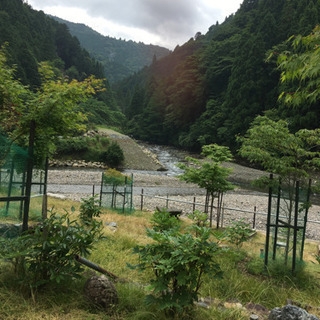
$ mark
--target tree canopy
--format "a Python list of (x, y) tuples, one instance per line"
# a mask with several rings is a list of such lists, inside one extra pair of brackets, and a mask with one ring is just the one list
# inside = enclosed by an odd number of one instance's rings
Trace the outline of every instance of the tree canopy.
[(54, 142), (57, 137), (66, 135), (83, 129), (83, 122), (87, 118), (80, 110), (79, 103), (86, 100), (89, 96), (94, 94), (103, 88), (103, 81), (95, 78), (92, 76), (82, 81), (70, 80), (66, 77), (59, 75), (59, 71), (54, 69), (47, 63), (41, 63), (39, 66), (39, 73), (42, 79), (41, 86), (35, 91), (30, 90), (27, 86), (22, 85), (20, 81), (14, 79), (14, 74), (15, 70), (7, 65), (5, 50), (3, 47), (0, 51), (0, 121), (1, 127), (10, 137), (14, 141), (19, 142), (20, 146), (26, 144), (31, 122), (35, 123), (36, 130), (35, 149), (39, 161), (49, 154), (54, 148)]
[(290, 85), (295, 87), (292, 92), (283, 91), (279, 98), (284, 100), (285, 104), (295, 107), (300, 107), (304, 104), (313, 104), (319, 101), (320, 93), (320, 27), (317, 26), (312, 33), (304, 37), (300, 35), (290, 37), (288, 41), (291, 47), (290, 50), (286, 50), (278, 54), (277, 62), (278, 66), (281, 71), (281, 82), (289, 87)]
[(287, 121), (282, 120), (274, 121), (265, 116), (258, 116), (253, 122), (250, 128), (243, 137), (237, 137), (242, 146), (239, 150), (239, 154), (243, 157), (247, 158), (250, 162), (258, 163), (267, 171), (278, 174), (290, 184), (295, 183), (295, 181), (309, 176), (310, 171), (320, 168), (320, 129), (310, 130), (302, 129), (294, 133), (290, 132)]
[[(0, 47), (7, 42), (6, 53), (7, 65), (15, 69), (14, 78), (19, 80), (23, 85), (29, 86), (29, 89), (35, 92), (39, 89), (42, 83), (41, 75), (38, 67), (39, 63), (46, 61), (54, 68), (59, 69), (62, 75), (67, 76), (71, 79), (75, 79), (81, 82), (92, 75), (100, 79), (105, 78), (104, 68), (100, 62), (91, 57), (87, 51), (82, 48), (78, 39), (70, 34), (68, 27), (64, 24), (59, 23), (49, 16), (45, 15), (42, 11), (33, 10), (29, 4), (25, 1), (19, 0), (2, 0), (0, 3)], [(104, 86), (108, 89), (100, 92), (91, 100), (90, 104), (83, 104), (82, 108), (84, 112), (89, 113), (92, 106), (93, 111), (88, 119), (89, 123), (109, 124), (117, 126), (121, 126), (123, 117), (121, 117), (119, 108), (116, 103), (108, 82), (104, 79)]]

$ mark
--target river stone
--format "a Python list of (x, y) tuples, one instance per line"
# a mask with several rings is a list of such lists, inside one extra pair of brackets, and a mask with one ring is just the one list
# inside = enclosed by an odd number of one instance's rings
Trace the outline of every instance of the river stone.
[(94, 304), (101, 307), (107, 311), (111, 311), (118, 302), (118, 297), (116, 289), (114, 285), (106, 276), (102, 275), (99, 276), (95, 275), (88, 279), (85, 284), (84, 289), (84, 294), (87, 299)]
[(271, 320), (319, 320), (318, 318), (313, 315), (309, 314), (308, 312), (303, 309), (296, 306), (291, 305), (287, 305), (282, 308), (274, 308), (270, 313), (268, 319)]

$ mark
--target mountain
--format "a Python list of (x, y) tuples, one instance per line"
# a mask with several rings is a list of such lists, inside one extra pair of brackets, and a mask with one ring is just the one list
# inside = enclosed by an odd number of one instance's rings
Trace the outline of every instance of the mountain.
[[(59, 69), (62, 73), (72, 79), (83, 80), (91, 75), (103, 79), (105, 75), (103, 66), (84, 49), (77, 38), (71, 35), (66, 25), (58, 22), (40, 11), (33, 10), (31, 6), (26, 2), (21, 0), (0, 0), (0, 46), (5, 46), (9, 65), (15, 65), (16, 71), (16, 77), (20, 79), (22, 83), (35, 90), (39, 87), (41, 80), (38, 71), (38, 63), (44, 61), (48, 61), (52, 67)], [(109, 86), (109, 82), (105, 81), (105, 86), (107, 90), (101, 92), (95, 97), (86, 102), (82, 107), (84, 112), (89, 113), (89, 121), (101, 124), (107, 124), (118, 126), (123, 119), (123, 115), (118, 108), (115, 102), (112, 91)]]
[(155, 143), (168, 144), (198, 150), (204, 144), (216, 143), (229, 146), (235, 151), (238, 147), (235, 135), (244, 134), (255, 117), (266, 112), (276, 119), (282, 118), (288, 119), (292, 130), (304, 128), (313, 129), (320, 125), (320, 112), (319, 103), (297, 109), (289, 109), (276, 101), (281, 90), (279, 82), (280, 74), (274, 63), (267, 63), (266, 58), (270, 50), (276, 46), (276, 50), (290, 49), (285, 41), (292, 35), (308, 35), (319, 22), (320, 14), (320, 4), (318, 0), (244, 0), (237, 12), (227, 17), (223, 23), (211, 26), (205, 35), (198, 34), (183, 45), (177, 48), (169, 55), (155, 62), (149, 67), (119, 83), (116, 87), (118, 101), (129, 119), (127, 132), (137, 138)]
[(150, 46), (140, 42), (138, 43), (131, 40), (127, 41), (113, 38), (108, 36), (104, 36), (85, 25), (84, 24), (74, 23), (56, 17), (52, 17), (59, 22), (66, 24), (71, 34), (79, 39), (81, 45), (98, 61), (104, 66), (105, 73), (107, 78), (110, 83), (114, 83), (140, 70), (144, 67), (150, 65), (154, 59), (159, 59), (169, 54), (170, 50), (162, 47), (150, 44)]
[(40, 11), (33, 10), (31, 6), (21, 0), (1, 0), (0, 5), (0, 44), (8, 43), (7, 50), (10, 62), (17, 65), (17, 75), (23, 83), (33, 86), (39, 85), (39, 75), (37, 69), (37, 63), (45, 60), (50, 61), (55, 65), (64, 69), (66, 73), (81, 79), (91, 74), (100, 77), (104, 77), (102, 66), (94, 59), (90, 57), (88, 52), (81, 47), (79, 41), (70, 34), (66, 26), (55, 21)]

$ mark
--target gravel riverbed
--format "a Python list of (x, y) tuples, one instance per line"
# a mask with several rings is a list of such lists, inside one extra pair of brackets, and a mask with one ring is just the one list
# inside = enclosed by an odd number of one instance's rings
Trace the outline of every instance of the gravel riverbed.
[[(143, 202), (143, 208), (151, 211), (155, 210), (156, 206), (162, 207), (166, 207), (167, 203), (170, 208), (181, 210), (185, 214), (193, 211), (195, 201), (195, 209), (202, 210), (205, 199), (205, 194), (204, 190), (198, 188), (196, 185), (188, 184), (175, 177), (162, 174), (154, 174), (137, 172), (133, 172), (134, 189), (133, 196), (133, 204), (135, 208), (140, 208), (141, 204), (141, 189), (144, 193)], [(50, 169), (48, 176), (48, 194), (52, 196), (69, 198), (78, 201), (85, 197), (92, 195), (93, 191), (99, 195), (102, 171), (101, 170), (79, 169)], [(243, 218), (253, 226), (254, 211), (256, 211), (255, 229), (264, 231), (266, 224), (266, 216), (268, 204), (268, 198), (267, 194), (240, 188), (238, 188), (233, 191), (226, 193), (223, 200), (224, 208), (223, 220), (225, 225), (229, 225), (233, 222)], [(309, 210), (307, 230), (306, 234), (307, 238), (311, 239), (320, 240), (320, 224), (313, 221), (320, 221), (320, 206), (314, 204)]]

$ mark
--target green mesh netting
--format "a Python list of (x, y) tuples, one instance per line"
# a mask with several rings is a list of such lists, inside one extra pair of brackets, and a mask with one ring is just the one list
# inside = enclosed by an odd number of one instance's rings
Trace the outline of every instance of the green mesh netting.
[(293, 259), (302, 261), (303, 257), (303, 250), (309, 200), (309, 189), (306, 187), (302, 187), (298, 186), (289, 190), (285, 188), (279, 188), (278, 193), (272, 194), (270, 212), (270, 233), (269, 252), (273, 259), (282, 259), (286, 262)]
[[(11, 142), (5, 137), (0, 135), (0, 224), (9, 224), (21, 221), (24, 208), (24, 199), (22, 198), (25, 194), (26, 184), (26, 173), (28, 161), (28, 151), (25, 149), (18, 146)], [(30, 211), (29, 213), (30, 219), (37, 219), (41, 217), (42, 207), (42, 197), (44, 186), (44, 172), (41, 170), (33, 170), (30, 206)]]
[(107, 208), (119, 211), (124, 213), (128, 213), (132, 212), (133, 208), (132, 200), (133, 186), (133, 176), (129, 177), (125, 176), (119, 176), (117, 177), (103, 173), (102, 179), (101, 192), (101, 206)]

